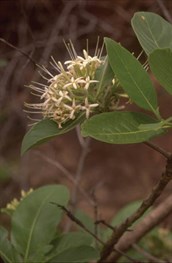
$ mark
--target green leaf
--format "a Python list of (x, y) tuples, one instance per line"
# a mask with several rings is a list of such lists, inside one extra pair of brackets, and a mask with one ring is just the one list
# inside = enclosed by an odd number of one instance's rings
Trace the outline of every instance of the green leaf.
[(109, 64), (108, 58), (106, 56), (105, 63), (98, 68), (95, 75), (95, 79), (99, 81), (96, 88), (97, 90), (97, 96), (103, 92), (104, 88), (105, 88), (110, 84), (112, 83), (112, 79), (114, 78), (114, 74)]
[[(66, 253), (64, 252), (74, 247), (77, 247), (85, 245), (87, 246), (91, 245), (92, 239), (93, 238), (89, 235), (85, 233), (81, 232), (71, 232), (64, 234), (60, 239), (58, 236), (57, 241), (53, 241), (54, 246), (50, 255), (48, 255), (47, 262), (52, 262), (54, 259), (55, 258), (62, 253)], [(55, 243), (57, 244), (54, 244)]]
[(66, 262), (64, 263), (71, 262), (78, 262), (80, 263), (92, 260), (95, 260), (99, 258), (99, 256), (100, 256), (98, 251), (92, 247), (84, 245), (83, 245), (76, 247), (72, 247), (67, 250), (66, 250), (55, 257), (50, 261), (48, 262), (53, 263), (55, 263), (60, 262), (58, 263)]
[(142, 47), (147, 54), (148, 55), (154, 51), (155, 49), (166, 48), (171, 48), (172, 50), (172, 25), (165, 20), (160, 16), (156, 14), (149, 12), (136, 12), (133, 17), (131, 23), (134, 31)]
[(137, 59), (127, 50), (117, 43), (109, 38), (105, 38), (105, 43), (107, 51), (110, 64), (114, 73), (125, 91), (134, 102), (139, 106), (145, 109), (153, 112), (157, 117), (157, 100), (156, 93), (153, 87), (148, 74)]
[[(75, 214), (75, 217), (81, 221), (86, 227), (89, 231), (94, 232), (95, 230), (95, 225), (94, 220), (87, 214), (89, 213), (86, 213), (83, 211), (79, 209), (78, 209)], [(76, 226), (80, 229), (84, 231), (80, 226)]]
[(21, 150), (21, 154), (23, 154), (30, 149), (36, 146), (48, 141), (53, 138), (57, 136), (65, 133), (73, 129), (76, 125), (84, 120), (84, 114), (81, 114), (79, 117), (64, 124), (62, 128), (58, 128), (58, 124), (54, 121), (49, 119), (45, 119), (41, 121), (36, 124), (28, 131), (24, 137), (22, 144)]
[(112, 112), (108, 113), (104, 113), (96, 115), (84, 122), (82, 126), (82, 136), (89, 136), (103, 142), (114, 144), (121, 144), (138, 143), (150, 140), (152, 138), (163, 133), (163, 129), (161, 127), (151, 128), (146, 127), (146, 128), (141, 130), (140, 125), (146, 124), (157, 123), (154, 119), (142, 113), (134, 112)]
[(47, 252), (47, 247), (54, 237), (56, 233), (56, 226), (60, 221), (62, 213), (61, 209), (50, 203), (53, 202), (66, 206), (69, 199), (69, 194), (67, 188), (61, 185), (48, 185), (40, 188), (34, 191), (24, 198), (20, 203), (13, 214), (12, 219), (12, 230), (11, 237), (12, 243), (17, 251), (23, 255), (24, 259), (24, 263), (29, 262), (40, 259), (44, 256), (41, 254)]
[(151, 70), (159, 82), (166, 90), (166, 91), (172, 95), (172, 51), (169, 49), (162, 49), (160, 50), (155, 50), (149, 57), (149, 63)]
[(13, 263), (12, 254), (12, 248), (10, 243), (8, 239), (8, 231), (4, 228), (1, 226), (0, 227), (0, 256), (4, 261), (6, 263)]
[[(142, 201), (137, 200), (130, 203), (121, 208), (117, 214), (115, 216), (110, 223), (111, 226), (115, 227), (119, 225), (126, 220), (126, 218), (133, 214), (140, 206), (142, 202)], [(106, 231), (104, 231), (104, 237), (106, 241), (110, 236), (112, 234), (112, 230), (110, 229), (106, 229)], [(145, 214), (131, 226), (131, 228), (140, 222), (150, 211), (150, 208), (148, 211), (144, 213)]]

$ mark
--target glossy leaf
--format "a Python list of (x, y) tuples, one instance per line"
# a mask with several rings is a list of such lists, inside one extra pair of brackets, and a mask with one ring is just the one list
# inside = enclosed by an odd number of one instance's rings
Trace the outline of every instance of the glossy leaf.
[(36, 124), (28, 131), (24, 137), (22, 144), (21, 150), (21, 154), (23, 154), (30, 149), (36, 146), (48, 141), (53, 138), (57, 136), (65, 133), (73, 129), (76, 125), (84, 120), (84, 113), (77, 118), (66, 123), (63, 127), (59, 129), (58, 126), (58, 124), (52, 120), (48, 119), (45, 119), (41, 121)]
[(148, 74), (137, 59), (127, 50), (117, 43), (109, 38), (105, 38), (105, 43), (108, 55), (109, 60), (111, 67), (124, 90), (135, 103), (139, 106), (147, 110), (154, 112), (156, 116), (157, 106), (157, 100), (156, 93), (153, 87)]
[(149, 59), (149, 63), (151, 70), (159, 82), (166, 90), (166, 91), (172, 95), (172, 51), (169, 49), (162, 49), (160, 50), (156, 50), (151, 54), (150, 55)]
[(147, 54), (148, 55), (154, 51), (155, 49), (164, 48), (171, 48), (172, 50), (172, 25), (169, 23), (167, 21), (157, 14), (156, 14), (149, 12), (136, 12), (133, 17), (131, 23), (134, 31), (142, 47)]
[(69, 199), (69, 194), (67, 188), (63, 186), (59, 185), (48, 185), (50, 186), (45, 186), (38, 189), (29, 194), (28, 196), (23, 199), (13, 214), (12, 219), (12, 230), (11, 237), (12, 243), (17, 251), (22, 254), (25, 262), (33, 262), (39, 259), (41, 260), (44, 255), (42, 254), (52, 247), (47, 247), (54, 237), (56, 232), (56, 227), (59, 222), (61, 218), (62, 213), (61, 209), (50, 203), (53, 202), (66, 206)]
[(70, 262), (74, 262), (83, 263), (87, 262), (91, 260), (95, 260), (99, 258), (99, 256), (100, 256), (98, 251), (92, 247), (84, 245), (82, 246), (83, 245), (76, 247), (72, 247), (67, 250), (66, 250), (59, 254), (50, 261), (47, 262), (52, 263), (61, 263), (66, 262), (64, 263)]
[(141, 125), (157, 123), (154, 119), (142, 113), (134, 112), (112, 112), (108, 113), (104, 113), (96, 115), (84, 122), (82, 126), (82, 136), (89, 136), (100, 141), (113, 144), (121, 144), (138, 143), (143, 142), (149, 140), (154, 137), (163, 133), (163, 129), (160, 127), (152, 127), (147, 126), (141, 129)]

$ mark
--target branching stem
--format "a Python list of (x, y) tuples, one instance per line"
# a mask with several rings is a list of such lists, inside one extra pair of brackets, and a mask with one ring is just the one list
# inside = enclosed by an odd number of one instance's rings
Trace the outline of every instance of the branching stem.
[(172, 178), (172, 158), (168, 158), (165, 172), (162, 175), (159, 181), (153, 188), (151, 192), (148, 196), (141, 204), (139, 208), (121, 224), (117, 227), (114, 230), (110, 238), (106, 243), (102, 250), (100, 260), (97, 262), (104, 262), (107, 260), (107, 262), (113, 262), (106, 259), (111, 255), (109, 254), (111, 254), (115, 244), (117, 244), (118, 241), (132, 224), (138, 220), (154, 203), (161, 194), (166, 186)]

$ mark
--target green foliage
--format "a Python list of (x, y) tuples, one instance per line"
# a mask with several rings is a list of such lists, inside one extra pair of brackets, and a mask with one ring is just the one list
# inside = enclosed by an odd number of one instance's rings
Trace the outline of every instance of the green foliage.
[[(69, 197), (68, 191), (62, 186), (52, 185), (54, 186), (49, 186), (43, 187), (34, 192), (26, 197), (23, 203), (22, 201), (13, 214), (12, 221), (12, 228), (11, 237), (12, 243), (17, 250), (24, 256), (24, 261), (31, 260), (35, 260), (35, 256), (34, 254), (46, 247), (48, 243), (52, 240), (55, 234), (55, 230), (56, 226), (59, 222), (62, 214), (60, 209), (55, 210), (53, 206), (50, 202), (56, 202), (62, 205), (66, 205), (68, 201)], [(44, 235), (42, 235), (41, 228), (44, 232)], [(32, 208), (32, 215), (30, 212)]]
[[(64, 251), (60, 253), (56, 256), (50, 261), (47, 261), (53, 263), (60, 262), (58, 263), (67, 262), (79, 262), (79, 263), (88, 261), (94, 259), (98, 259), (99, 257), (99, 253), (93, 247), (89, 246), (80, 246), (82, 245), (75, 247), (76, 246), (72, 246), (72, 242), (70, 248), (65, 251)], [(74, 243), (74, 240), (73, 241)]]
[[(12, 226), (11, 228), (10, 239), (8, 239), (9, 234), (6, 229), (2, 228), (0, 230), (0, 255), (5, 263), (20, 262), (24, 263), (43, 262), (49, 263), (54, 262), (64, 262), (69, 259), (73, 262), (85, 262), (88, 260), (97, 259), (99, 255), (98, 251), (91, 246), (92, 239), (86, 234), (82, 232), (63, 234), (57, 233), (56, 228), (60, 222), (62, 217), (62, 210), (51, 203), (56, 203), (65, 206), (67, 205), (69, 198), (68, 190), (63, 185), (48, 185), (40, 188), (32, 192), (24, 198), (20, 202), (11, 216)], [(78, 253), (78, 259), (76, 258)]]
[(165, 20), (160, 16), (156, 14), (149, 12), (136, 12), (133, 17), (131, 23), (134, 31), (143, 49), (147, 54), (148, 55), (152, 53), (155, 49), (165, 48), (169, 48), (172, 49), (172, 25)]
[(12, 263), (12, 247), (8, 239), (8, 231), (4, 228), (1, 226), (0, 227), (0, 256), (6, 261), (4, 262), (11, 263)]
[[(160, 115), (157, 95), (147, 72), (140, 62), (135, 58), (133, 54), (111, 39), (105, 38), (104, 40), (107, 52), (107, 57), (104, 64), (97, 68), (95, 78), (98, 82), (96, 86), (96, 92), (95, 96), (100, 107), (96, 115), (87, 120), (82, 124), (85, 118), (82, 114), (76, 119), (69, 121), (60, 129), (54, 121), (46, 119), (36, 124), (25, 136), (23, 140), (21, 153), (25, 153), (28, 150), (57, 136), (67, 132), (72, 129), (78, 124), (81, 124), (83, 136), (88, 136), (107, 143), (119, 144), (138, 143), (150, 140), (152, 138), (160, 135), (168, 129), (172, 127), (170, 115), (165, 121)], [(152, 71), (159, 82), (171, 95), (172, 91), (171, 85), (172, 81), (171, 75), (172, 71), (171, 63), (172, 59), (172, 25), (156, 14), (148, 12), (136, 12), (131, 22), (134, 31), (141, 45), (149, 57), (148, 60)], [(114, 97), (112, 80), (115, 79), (115, 88), (121, 87), (128, 96), (130, 101), (134, 102), (139, 107), (154, 114), (156, 121), (149, 116), (139, 112), (113, 112), (113, 107), (110, 111), (104, 106), (110, 103), (110, 95), (118, 101), (118, 98)]]
[[(164, 229), (160, 227), (155, 227), (154, 229), (147, 234), (139, 241), (137, 245), (151, 255), (158, 258), (166, 260), (170, 262), (171, 258), (172, 238), (172, 233), (170, 230)], [(115, 227), (122, 223), (128, 217), (141, 205), (141, 201), (135, 201), (126, 205), (122, 208), (119, 211), (114, 217), (110, 223), (111, 226)], [(145, 256), (139, 252), (134, 248), (131, 248), (126, 254), (135, 260), (139, 260), (137, 261), (148, 263), (150, 262), (150, 260), (145, 258)], [(106, 242), (112, 233), (112, 230), (110, 229), (105, 229), (104, 232), (104, 236), (103, 238)], [(149, 212), (148, 210), (132, 227), (135, 227)], [(122, 263), (126, 263), (126, 257), (122, 257), (116, 262)]]
[[(76, 250), (81, 247), (84, 248), (84, 246), (86, 250), (91, 246), (92, 240), (91, 236), (88, 235), (82, 232), (78, 232), (72, 232), (65, 234), (62, 235), (55, 240), (53, 242), (53, 248), (47, 256), (47, 261), (50, 262), (62, 262), (66, 260), (66, 255), (70, 256), (70, 258), (73, 258), (70, 254), (73, 250), (74, 254)], [(80, 253), (80, 256), (83, 256), (83, 253)], [(88, 258), (90, 256), (89, 252), (88, 254)], [(95, 253), (97, 252), (93, 249), (95, 252)]]
[[(30, 149), (51, 139), (67, 132), (74, 128), (77, 124), (81, 124), (81, 131), (83, 136), (88, 136), (107, 143), (116, 144), (141, 143), (163, 134), (172, 127), (171, 123), (172, 117), (170, 116), (165, 120), (160, 115), (156, 92), (146, 70), (134, 55), (112, 39), (104, 38), (107, 53), (107, 57), (104, 64), (97, 68), (94, 78), (98, 81), (88, 95), (89, 89), (83, 93), (92, 97), (93, 107), (100, 106), (95, 115), (86, 120), (84, 114), (79, 115), (76, 119), (68, 121), (64, 124), (62, 128), (58, 127), (57, 123), (49, 119), (45, 119), (35, 124), (25, 136), (23, 140), (21, 152), (24, 153)], [(10, 214), (12, 225), (10, 235), (5, 228), (0, 228), (0, 255), (5, 263), (22, 262), (26, 263), (41, 262), (45, 263), (66, 262), (86, 262), (99, 259), (99, 251), (94, 246), (93, 238), (79, 228), (78, 232), (61, 233), (60, 228), (56, 228), (60, 222), (62, 217), (62, 210), (50, 202), (66, 206), (70, 197), (67, 190), (64, 186), (51, 185), (38, 189), (21, 200), (15, 211)], [(172, 96), (172, 25), (156, 14), (148, 12), (137, 12), (132, 19), (131, 23), (134, 31), (143, 49), (147, 55), (151, 70), (159, 82), (168, 93)], [(166, 237), (158, 227), (138, 242), (140, 246), (154, 256), (170, 261), (170, 255), (172, 240), (172, 235), (169, 231)], [(117, 106), (119, 101), (112, 88), (122, 88), (129, 100), (135, 103), (138, 107), (138, 112), (117, 111), (118, 107), (112, 107), (106, 108), (105, 105), (112, 102), (117, 102)], [(134, 202), (121, 210), (110, 223), (114, 226), (118, 225), (136, 209), (140, 203)], [(84, 213), (80, 211), (75, 215), (91, 232), (95, 232), (95, 226), (93, 220)], [(139, 261), (146, 262), (144, 256), (132, 248), (132, 249), (127, 253)], [(100, 229), (99, 234), (105, 241), (113, 231), (109, 230)], [(140, 108), (154, 114), (155, 118), (140, 112)], [(118, 262), (126, 262), (126, 259), (121, 258)], [(88, 83), (93, 77), (88, 76)], [(86, 111), (90, 105), (85, 104)], [(77, 96), (81, 96), (78, 92)]]
[(73, 129), (76, 125), (84, 120), (84, 118), (83, 114), (79, 116), (74, 120), (68, 122), (61, 128), (58, 127), (57, 123), (52, 120), (48, 119), (43, 120), (34, 125), (26, 134), (23, 139), (21, 150), (21, 154), (23, 154), (28, 150), (51, 139), (57, 136), (65, 133)]
[[(159, 123), (150, 117), (142, 113), (130, 112), (112, 112), (108, 113), (104, 113), (96, 115), (86, 121), (82, 125), (82, 136), (89, 136), (96, 139), (107, 143), (116, 144), (139, 143), (150, 139), (155, 136), (159, 135), (163, 133), (163, 128), (162, 130), (163, 123)], [(153, 126), (152, 128), (152, 124), (158, 124), (156, 128)], [(146, 124), (146, 127), (142, 126), (141, 125)]]
[(169, 49), (158, 49), (154, 51), (154, 52), (150, 54), (149, 59), (149, 63), (151, 70), (156, 78), (159, 82), (166, 90), (168, 93), (172, 95), (172, 51)]
[(109, 64), (108, 58), (106, 57), (105, 63), (98, 68), (96, 72), (95, 78), (99, 81), (97, 85), (97, 97), (101, 94), (106, 87), (111, 83), (113, 78), (114, 78), (114, 74)]
[(111, 66), (114, 73), (125, 91), (134, 102), (139, 106), (147, 110), (153, 111), (157, 117), (157, 101), (156, 94), (148, 75), (146, 71), (140, 63), (130, 52), (114, 41), (108, 38), (105, 38), (105, 43), (108, 55), (109, 62)]
[[(76, 218), (78, 218), (86, 227), (89, 231), (93, 232), (95, 231), (95, 227), (94, 220), (87, 214), (83, 211), (79, 209), (80, 210), (77, 210), (75, 214)], [(81, 231), (82, 229), (78, 226)]]

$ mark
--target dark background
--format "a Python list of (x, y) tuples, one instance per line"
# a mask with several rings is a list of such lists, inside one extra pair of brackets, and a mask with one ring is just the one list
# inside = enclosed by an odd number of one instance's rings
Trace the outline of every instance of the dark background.
[[(148, 11), (157, 13), (170, 20), (169, 15), (172, 11), (172, 1), (146, 0), (142, 1), (138, 0), (43, 0), (4, 1), (0, 0), (0, 37), (4, 39), (19, 49), (25, 52), (40, 65), (49, 66), (49, 59), (51, 55), (57, 60), (64, 62), (69, 57), (62, 41), (71, 39), (79, 55), (86, 46), (86, 39), (89, 40), (90, 53), (94, 51), (98, 35), (101, 39), (105, 36), (110, 37), (119, 42), (131, 51), (138, 55), (141, 49), (130, 25), (130, 20), (136, 11)], [(28, 128), (28, 120), (26, 115), (23, 111), (23, 105), (25, 101), (31, 101), (35, 99), (30, 94), (30, 90), (26, 87), (32, 80), (41, 81), (34, 64), (28, 58), (13, 48), (1, 41), (0, 46), (0, 172), (0, 207), (4, 207), (12, 198), (18, 197), (21, 189), (37, 188), (42, 185), (54, 183), (62, 183), (70, 187), (72, 195), (76, 188), (65, 176), (63, 172), (59, 169), (59, 165), (69, 170), (75, 178), (79, 160), (82, 152), (82, 148), (78, 140), (76, 131), (72, 131), (30, 151), (21, 158), (20, 151), (22, 139)], [(157, 153), (144, 144), (128, 145), (110, 145), (92, 140), (89, 153), (86, 158), (79, 184), (90, 195), (94, 192), (100, 216), (108, 221), (125, 203), (144, 198), (158, 179), (163, 171), (165, 160)], [(169, 116), (171, 112), (171, 99), (155, 82), (158, 92), (158, 96), (160, 103), (160, 109), (163, 116)], [(172, 152), (172, 135), (168, 134), (162, 138), (155, 139), (154, 142)], [(93, 208), (82, 195), (77, 194), (76, 205), (93, 215)], [(160, 198), (163, 198), (171, 192), (171, 183)], [(1, 215), (1, 223), (7, 224), (7, 218)]]

